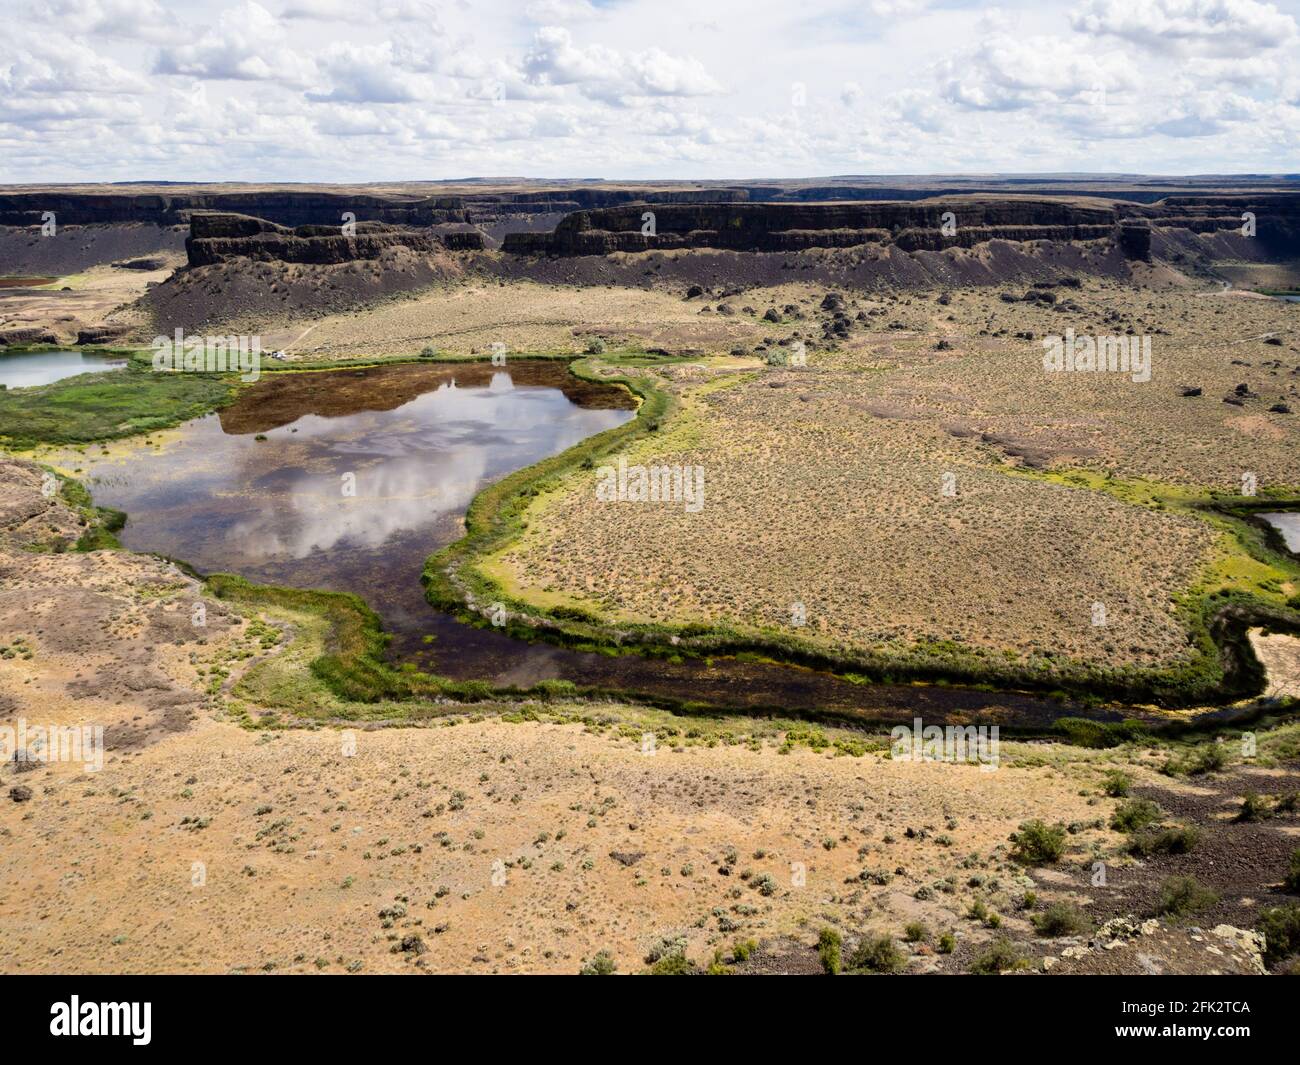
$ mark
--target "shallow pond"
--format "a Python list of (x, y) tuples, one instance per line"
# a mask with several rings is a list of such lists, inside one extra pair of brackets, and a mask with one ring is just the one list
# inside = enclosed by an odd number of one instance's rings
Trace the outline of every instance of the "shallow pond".
[(186, 561), (202, 572), (233, 572), (262, 583), (357, 592), (380, 613), (388, 631), (419, 637), (430, 613), (418, 580), (426, 556), (462, 535), (461, 517), (470, 499), (487, 483), (634, 417), (629, 398), (621, 391), (584, 385), (555, 364), (521, 363), (507, 371), (485, 366), (434, 367), (414, 365), (323, 373), (267, 374), (224, 411), (187, 423), (159, 449), (142, 449), (123, 462), (90, 460), (90, 484), (97, 503), (126, 511), (130, 518), (120, 538), (132, 550), (157, 552)]
[(64, 378), (86, 373), (120, 369), (127, 365), (127, 358), (89, 354), (78, 351), (42, 351), (0, 355), (0, 383), (9, 388), (30, 387), (49, 384)]
[(1259, 514), (1259, 517), (1270, 523), (1281, 535), (1289, 551), (1300, 555), (1300, 512), (1270, 512)]
[(520, 641), (495, 630), (471, 627), (431, 608), (418, 581), (427, 555), (462, 535), (461, 517), (472, 496), (492, 481), (633, 417), (631, 398), (620, 389), (581, 382), (556, 363), (519, 361), (503, 371), (484, 364), (391, 366), (361, 370), (265, 375), (230, 407), (165, 434), (161, 448), (140, 448), (126, 457), (79, 457), (97, 503), (127, 512), (123, 546), (182, 559), (203, 572), (232, 572), (262, 583), (357, 592), (376, 610), (394, 637), (390, 655), (448, 676), (525, 687), (550, 678), (619, 691), (741, 707), (844, 710), (894, 720), (920, 714), (933, 721), (991, 713), (1007, 723), (1041, 723), (1069, 711), (1060, 703), (1039, 697), (944, 687), (854, 685), (818, 671), (729, 658), (670, 662), (629, 655), (615, 657)]

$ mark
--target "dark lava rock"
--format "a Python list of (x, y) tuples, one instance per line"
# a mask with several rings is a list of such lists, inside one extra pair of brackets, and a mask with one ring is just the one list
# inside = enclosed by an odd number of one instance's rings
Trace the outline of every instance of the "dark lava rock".
[(768, 309), (763, 316), (763, 319), (769, 322), (778, 323), (782, 320), (780, 314), (774, 307)]
[(1283, 342), (1279, 337), (1268, 337), (1263, 343), (1276, 346), (1281, 346)]
[(689, 286), (687, 290), (685, 298), (690, 299), (699, 297), (704, 294), (704, 290), (702, 286), (697, 284)]
[(1291, 407), (1284, 403), (1277, 403), (1269, 408), (1269, 411), (1273, 413), (1288, 414), (1292, 413)]
[(9, 792), (9, 796), (13, 802), (19, 803), (29, 801), (32, 797), (32, 789), (26, 786), (19, 785), (11, 788)]
[(1203, 388), (1195, 386), (1180, 386), (1179, 393), (1181, 397), (1193, 397), (1203, 395)]
[(1235, 387), (1234, 391), (1237, 396), (1244, 397), (1252, 397), (1256, 395), (1256, 393), (1252, 392), (1247, 383), (1241, 383), (1236, 386)]
[(645, 856), (645, 852), (610, 852), (610, 857), (626, 867), (631, 867), (641, 860)]
[(839, 311), (844, 309), (845, 303), (843, 296), (835, 293), (828, 293), (821, 302), (820, 308), (825, 311)]

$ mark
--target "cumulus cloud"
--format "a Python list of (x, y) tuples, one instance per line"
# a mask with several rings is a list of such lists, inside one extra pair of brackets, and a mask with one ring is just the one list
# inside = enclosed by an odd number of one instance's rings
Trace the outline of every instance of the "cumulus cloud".
[(155, 43), (173, 41), (183, 35), (183, 28), (175, 16), (155, 0), (47, 0), (32, 5), (33, 18), (69, 27), (77, 33)]
[(437, 24), (437, 8), (423, 0), (379, 0), (369, 3), (359, 3), (355, 0), (290, 0), (281, 11), (281, 18), (296, 20), (333, 21), (357, 23), (423, 22)]
[(216, 25), (204, 31), (196, 42), (165, 47), (160, 51), (154, 70), (160, 74), (176, 74), (220, 80), (256, 81), (276, 81), (304, 87), (312, 81), (315, 71), (312, 61), (286, 45), (286, 34), (279, 20), (264, 7), (252, 0), (245, 1), (222, 12)]
[(1101, 53), (1077, 48), (1072, 41), (1048, 36), (1018, 38), (996, 32), (974, 48), (944, 59), (936, 67), (943, 97), (958, 107), (974, 110), (1007, 111), (1032, 108), (1047, 109), (1069, 102), (1089, 101), (1099, 96), (1135, 88), (1138, 81), (1132, 65), (1120, 52)]
[(1272, 4), (1251, 0), (1091, 0), (1070, 19), (1074, 28), (1090, 35), (1116, 37), (1155, 51), (1237, 57), (1246, 57), (1293, 42), (1298, 34), (1296, 21)]
[(576, 87), (583, 95), (610, 103), (623, 104), (636, 97), (692, 97), (719, 93), (723, 90), (697, 59), (670, 55), (658, 48), (628, 54), (597, 44), (584, 47), (575, 43), (567, 28), (550, 26), (538, 30), (532, 47), (524, 57), (522, 68), (525, 79), (533, 84)]
[[(793, 7), (770, 0), (725, 0), (706, 9), (691, 0), (127, 0), (13, 0), (20, 8), (0, 43), (0, 180), (97, 180), (161, 176), (213, 179), (371, 180), (492, 173), (650, 177), (778, 176), (931, 170), (1300, 171), (1300, 74), (1295, 70), (1300, 0), (1050, 0), (1009, 16), (959, 0), (806, 0)], [(791, 84), (804, 85), (808, 105), (791, 107)]]
[(7, 65), (0, 55), (0, 95), (16, 97), (38, 94), (83, 93), (130, 94), (148, 92), (149, 86), (144, 79), (86, 45), (73, 40), (55, 40), (39, 34), (21, 33), (9, 37), (6, 50), (12, 49), (12, 58)]
[(598, 18), (602, 11), (588, 0), (531, 0), (524, 7), (524, 17), (534, 23), (548, 25)]
[(400, 103), (417, 101), (429, 95), (433, 88), (420, 74), (411, 72), (411, 63), (399, 60), (392, 41), (370, 46), (335, 42), (317, 60), (317, 69), (329, 88), (308, 93), (308, 99), (333, 102), (374, 103)]

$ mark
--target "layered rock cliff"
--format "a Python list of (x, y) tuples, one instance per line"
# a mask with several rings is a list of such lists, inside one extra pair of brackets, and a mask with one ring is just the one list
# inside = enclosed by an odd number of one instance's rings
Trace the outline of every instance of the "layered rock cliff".
[(223, 262), (234, 258), (316, 264), (331, 264), (378, 258), (388, 249), (403, 247), (419, 253), (429, 254), (441, 250), (466, 250), (482, 248), (482, 235), (476, 231), (435, 232), (430, 230), (412, 230), (375, 222), (358, 222), (346, 236), (341, 226), (305, 225), (290, 229), (259, 217), (228, 213), (195, 213), (191, 219), (191, 233), (185, 244), (189, 266), (194, 267)]
[(504, 239), (504, 251), (522, 255), (577, 256), (643, 251), (700, 248), (768, 252), (892, 244), (906, 251), (936, 251), (953, 247), (971, 247), (991, 240), (1068, 242), (1113, 239), (1128, 259), (1149, 260), (1153, 227), (1203, 233), (1241, 229), (1245, 217), (1255, 217), (1258, 235), (1271, 256), (1300, 256), (1300, 196), (1172, 197), (1153, 205), (1116, 201), (1015, 197), (934, 199), (916, 202), (640, 204), (574, 212), (561, 220), (552, 233), (508, 233)]

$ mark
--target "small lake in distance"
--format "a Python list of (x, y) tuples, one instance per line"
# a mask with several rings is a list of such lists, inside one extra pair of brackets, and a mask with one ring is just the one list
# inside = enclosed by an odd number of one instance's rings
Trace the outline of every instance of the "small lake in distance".
[(86, 373), (123, 369), (129, 361), (124, 357), (89, 354), (78, 351), (24, 352), (0, 355), (0, 383), (9, 388), (32, 387), (49, 384), (64, 378)]

